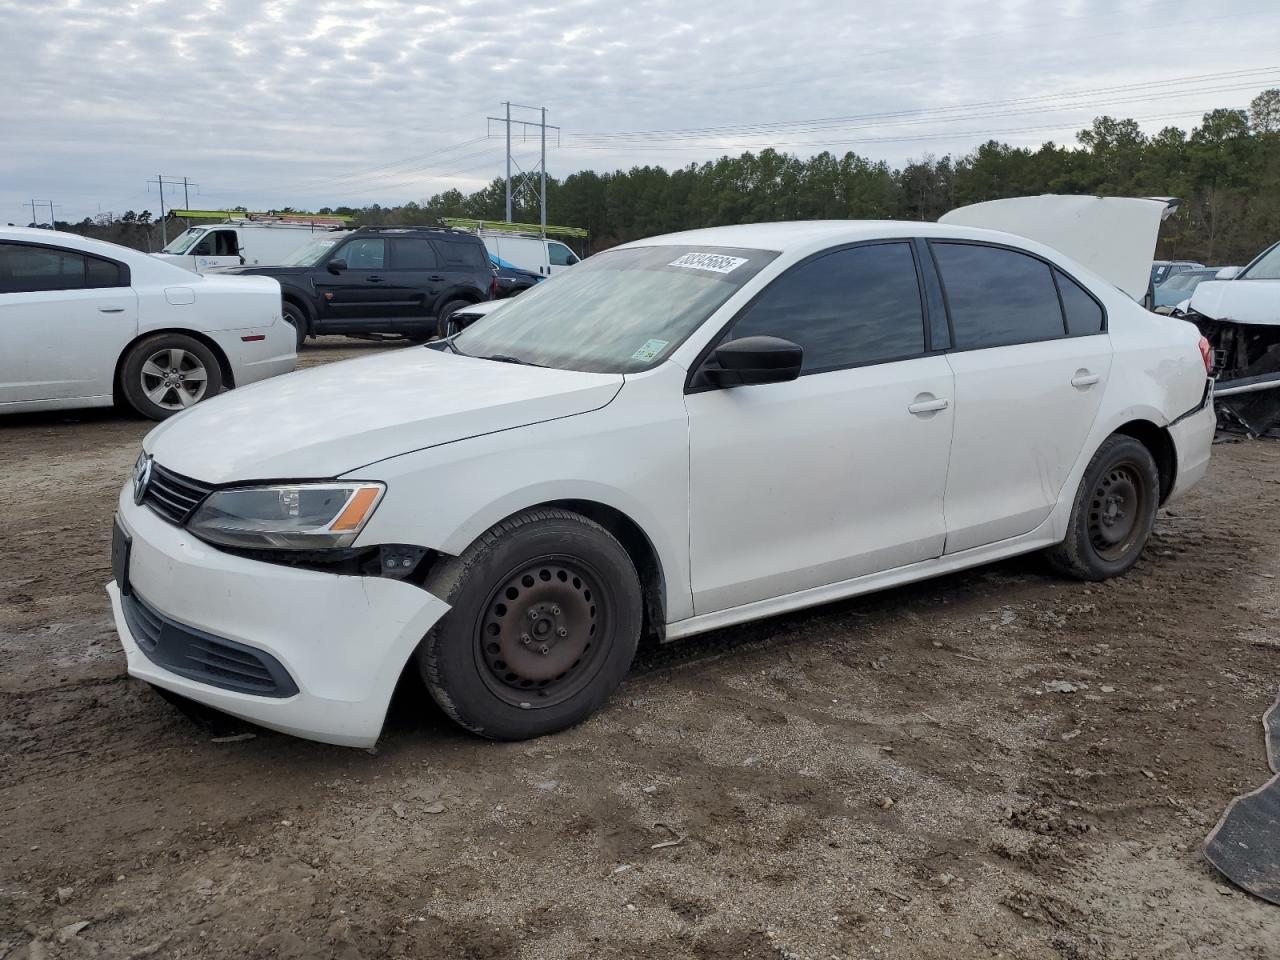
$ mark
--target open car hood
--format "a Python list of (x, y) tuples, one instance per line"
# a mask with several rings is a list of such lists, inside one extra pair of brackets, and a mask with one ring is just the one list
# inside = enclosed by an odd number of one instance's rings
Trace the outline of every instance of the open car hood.
[(1215, 320), (1246, 324), (1254, 324), (1274, 326), (1280, 325), (1280, 280), (1204, 280), (1196, 288), (1190, 300), (1189, 309), (1204, 317)]
[(1132, 198), (1047, 195), (1002, 199), (957, 208), (939, 218), (939, 223), (997, 230), (1034, 240), (1060, 251), (1103, 277), (1137, 301), (1147, 293), (1160, 224), (1180, 203), (1173, 198)]

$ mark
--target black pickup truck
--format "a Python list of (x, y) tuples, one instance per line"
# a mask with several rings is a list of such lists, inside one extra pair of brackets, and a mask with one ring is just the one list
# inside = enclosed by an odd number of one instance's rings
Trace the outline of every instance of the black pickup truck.
[(296, 328), (299, 348), (307, 336), (331, 335), (397, 334), (413, 340), (427, 340), (447, 327), (448, 316), (459, 308), (494, 298), (498, 280), (482, 240), (473, 234), (445, 228), (404, 226), (359, 228), (335, 242), (316, 241), (291, 258), (295, 263), (281, 266), (232, 267), (219, 273), (270, 276), (281, 283), (284, 317)]

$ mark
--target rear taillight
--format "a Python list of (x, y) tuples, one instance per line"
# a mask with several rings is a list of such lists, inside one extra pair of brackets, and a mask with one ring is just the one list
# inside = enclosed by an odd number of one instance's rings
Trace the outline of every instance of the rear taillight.
[(1199, 343), (1199, 347), (1200, 351), (1207, 375), (1212, 375), (1214, 367), (1214, 360), (1212, 350), (1209, 342), (1206, 337), (1201, 336)]

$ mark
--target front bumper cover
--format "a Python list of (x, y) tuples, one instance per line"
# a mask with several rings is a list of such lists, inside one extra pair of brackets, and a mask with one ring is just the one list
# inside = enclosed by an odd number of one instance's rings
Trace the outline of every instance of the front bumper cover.
[(267, 697), (215, 687), (169, 671), (145, 655), (129, 625), (116, 582), (106, 585), (130, 675), (238, 717), (297, 736), (348, 746), (370, 746), (377, 740), (396, 681), (423, 636), (449, 609), (445, 602), (409, 583), (380, 577), (343, 576), (262, 562), (219, 551), (133, 502), (127, 483), (118, 503), (118, 521), (132, 540), (127, 578), (132, 588), (161, 614), (194, 629), (262, 650), (280, 663), (299, 688), (291, 697)]

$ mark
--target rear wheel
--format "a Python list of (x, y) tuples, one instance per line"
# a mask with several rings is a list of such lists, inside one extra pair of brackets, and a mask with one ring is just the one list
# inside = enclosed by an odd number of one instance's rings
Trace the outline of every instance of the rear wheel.
[(1046, 552), (1051, 564), (1062, 573), (1084, 580), (1102, 580), (1122, 574), (1134, 565), (1145, 548), (1154, 527), (1160, 488), (1159, 472), (1153, 457), (1142, 443), (1132, 437), (1116, 434), (1105, 440), (1088, 465), (1074, 502), (1067, 536), (1064, 542)]
[(452, 607), (442, 621), (425, 637), (417, 658), (426, 685), (441, 707), (468, 730), (493, 739), (518, 741), (567, 728), (593, 713), (624, 678), (636, 650), (642, 622), (641, 590), (633, 563), (621, 544), (601, 526), (575, 513), (554, 509), (527, 511), (492, 528), (463, 553), (435, 573), (427, 587)]
[(459, 310), (472, 305), (469, 301), (459, 299), (446, 303), (439, 312), (437, 320), (437, 337), (443, 339), (460, 331), (452, 322), (452, 315)]
[(165, 419), (222, 390), (221, 369), (212, 351), (204, 344), (188, 335), (169, 333), (147, 337), (135, 344), (126, 356), (120, 372), (120, 391), (131, 407), (144, 416), (157, 420)]
[(296, 343), (297, 350), (301, 350), (307, 336), (308, 327), (306, 314), (300, 307), (290, 302), (285, 302), (283, 306), (283, 318), (295, 329)]

